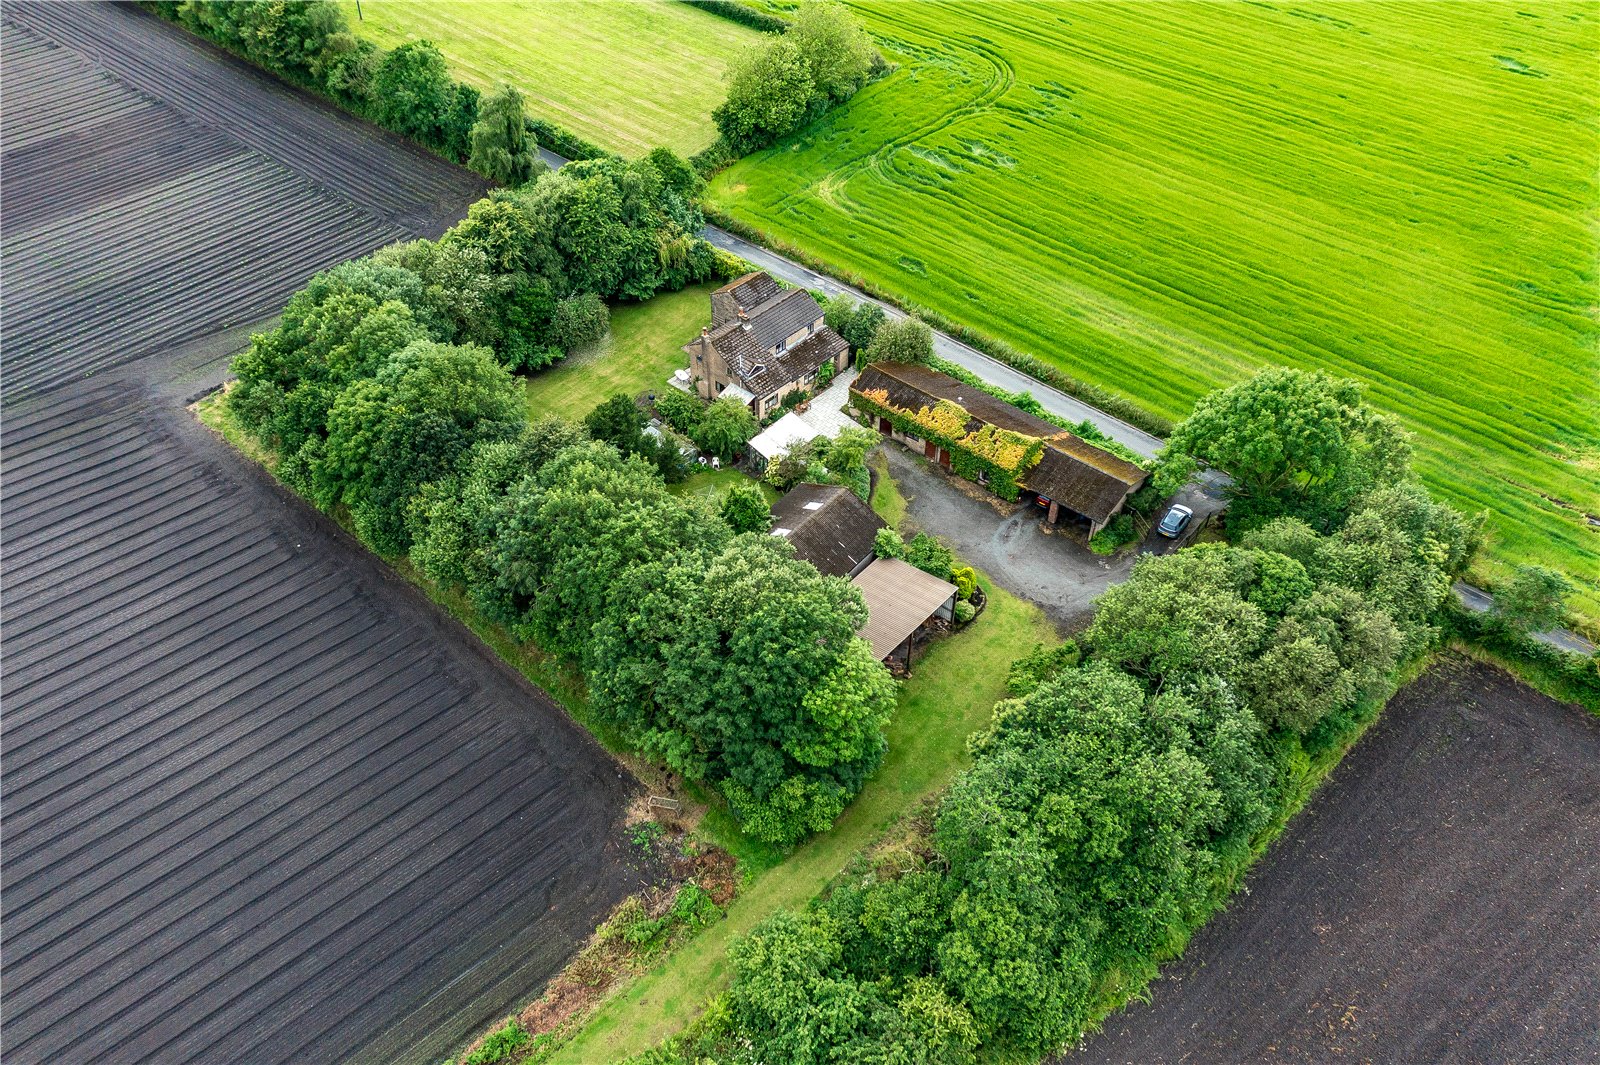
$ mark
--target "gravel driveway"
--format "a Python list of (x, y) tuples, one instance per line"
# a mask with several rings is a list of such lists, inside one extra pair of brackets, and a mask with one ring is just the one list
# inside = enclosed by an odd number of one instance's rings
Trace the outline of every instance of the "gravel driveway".
[(1007, 591), (1038, 604), (1057, 626), (1069, 631), (1084, 627), (1091, 617), (1093, 600), (1111, 585), (1126, 578), (1136, 557), (1131, 554), (1108, 560), (1096, 556), (1063, 535), (1043, 532), (1036, 509), (1024, 504), (1008, 504), (910, 454), (898, 444), (882, 445), (891, 475), (907, 500), (910, 525), (946, 541), (964, 560), (976, 566)]

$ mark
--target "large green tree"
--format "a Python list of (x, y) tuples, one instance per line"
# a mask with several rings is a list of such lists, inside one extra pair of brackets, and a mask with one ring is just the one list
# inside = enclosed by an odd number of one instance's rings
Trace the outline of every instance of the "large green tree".
[(755, 436), (759, 427), (754, 415), (746, 405), (731, 397), (722, 397), (706, 406), (694, 431), (694, 441), (702, 449), (716, 455), (724, 462), (729, 461)]
[(458, 462), (480, 441), (516, 438), (527, 422), (521, 389), (486, 348), (416, 340), (393, 356), (373, 377), (359, 380), (339, 394), (329, 414), (327, 441), (311, 473), (312, 489), (320, 506), (348, 505), (359, 534), (380, 553), (393, 555), (408, 549), (411, 540), (405, 517), (412, 499), (425, 484), (454, 473)]
[(1247, 528), (1281, 516), (1301, 517), (1323, 532), (1336, 526), (1360, 494), (1401, 481), (1409, 475), (1410, 446), (1396, 419), (1373, 410), (1363, 402), (1360, 385), (1318, 373), (1277, 367), (1262, 371), (1243, 383), (1205, 395), (1168, 441), (1167, 453), (1190, 456), (1225, 471), (1232, 476), (1230, 523)]
[(728, 97), (712, 114), (722, 136), (737, 153), (742, 154), (770, 144), (804, 124), (813, 113), (814, 84), (810, 67), (800, 48), (786, 36), (767, 43), (754, 45), (731, 62), (725, 75), (729, 84)]
[(830, 0), (809, 0), (801, 4), (783, 38), (794, 44), (810, 71), (813, 95), (824, 107), (843, 102), (856, 92), (866, 81), (876, 55), (870, 40), (857, 19), (844, 5)]

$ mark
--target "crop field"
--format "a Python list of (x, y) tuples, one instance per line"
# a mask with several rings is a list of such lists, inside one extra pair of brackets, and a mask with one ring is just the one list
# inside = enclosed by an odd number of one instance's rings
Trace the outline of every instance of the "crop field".
[(1586, 843), (1600, 833), (1600, 719), (1572, 705), (1557, 703), (1489, 666), (1446, 657), (1401, 692), (1248, 877), (1246, 890), (1196, 935), (1185, 953), (1151, 986), (1149, 1003), (1128, 1005), (1057, 1065), (1121, 1065), (1126, 1062), (1192, 1063), (1374, 1061), (1460, 1063), (1588, 1062), (1600, 1059), (1600, 1031), (1593, 1022), (1593, 1004), (1600, 996), (1600, 913), (1591, 902), (1600, 875), (1600, 853)]
[(183, 404), (250, 327), (318, 269), (398, 236), (440, 232), (482, 189), (473, 176), (314, 104), (131, 7), (6, 4), (3, 14), (6, 345), (0, 626), (5, 633), (0, 772), (5, 782), (5, 994), (0, 1003), (6, 1062), (435, 1061), (554, 972), (607, 909), (639, 884), (620, 836), (632, 788), (609, 757), (561, 712), (326, 519), (291, 499), (190, 417)]
[(890, 291), (1015, 345), (1171, 418), (1182, 418), (1198, 395), (1270, 363), (1323, 369), (1367, 382), (1372, 398), (1412, 429), (1428, 484), (1464, 510), (1490, 512), (1489, 579), (1511, 562), (1545, 562), (1582, 581), (1580, 607), (1592, 622), (1600, 618), (1600, 364), (1595, 315), (1597, 107), (1600, 16), (1592, 5), (1430, 3), (945, 5), (866, 2), (853, 5), (902, 68), (793, 141), (739, 163), (713, 181), (709, 199), (724, 212)]
[(355, 0), (340, 0), (352, 29), (385, 48), (424, 38), (437, 45), (460, 80), (485, 90), (506, 81), (526, 93), (529, 113), (553, 121), (610, 150), (634, 158), (663, 145), (687, 156), (710, 145), (717, 134), (710, 116), (727, 92), (722, 76), (730, 57), (762, 36), (756, 31), (670, 0), (623, 2), (551, 3), (538, 0), (495, 0), (485, 3), (435, 3), (422, 0), (361, 0), (359, 21)]

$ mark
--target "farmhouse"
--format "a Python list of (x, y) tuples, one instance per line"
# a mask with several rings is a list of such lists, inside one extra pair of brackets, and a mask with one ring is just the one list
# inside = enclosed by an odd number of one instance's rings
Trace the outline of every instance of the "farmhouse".
[(933, 619), (952, 620), (958, 590), (955, 586), (900, 559), (882, 558), (871, 561), (851, 582), (860, 590), (868, 610), (868, 621), (860, 631), (880, 660), (909, 669), (913, 643), (918, 632)]
[(707, 402), (729, 394), (748, 404), (759, 419), (780, 408), (784, 395), (816, 385), (819, 367), (831, 362), (836, 371), (848, 365), (849, 343), (824, 324), (823, 311), (809, 292), (801, 289), (784, 289), (766, 273), (753, 271), (712, 292), (712, 324), (683, 348), (690, 358), (689, 369), (697, 393)]
[(802, 482), (772, 506), (773, 522), (772, 535), (785, 537), (794, 547), (797, 558), (810, 562), (824, 575), (854, 578), (873, 562), (876, 533), (886, 525), (869, 506), (847, 488)]
[(1019, 408), (945, 374), (920, 365), (883, 363), (868, 366), (851, 385), (851, 409), (884, 433), (968, 479), (987, 486), (1004, 499), (1030, 499), (1046, 510), (1048, 521), (1056, 524), (1064, 513), (1086, 521), (1091, 535), (1104, 527), (1148, 477), (1145, 470)]

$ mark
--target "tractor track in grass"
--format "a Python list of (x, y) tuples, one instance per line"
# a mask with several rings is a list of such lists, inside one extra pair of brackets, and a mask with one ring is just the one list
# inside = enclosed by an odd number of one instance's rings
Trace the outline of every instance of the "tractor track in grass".
[(630, 862), (618, 826), (634, 786), (580, 728), (368, 552), (197, 423), (184, 404), (224, 377), (228, 355), (313, 272), (400, 238), (440, 233), (483, 191), (477, 178), (326, 107), (138, 11), (117, 5), (6, 5), (0, 37), (7, 77), (0, 193), (5, 198), (2, 525), (0, 791), (7, 859), (0, 873), (6, 936), (1, 1010), (7, 1062), (436, 1061), (553, 974), (606, 910), (650, 873)]

